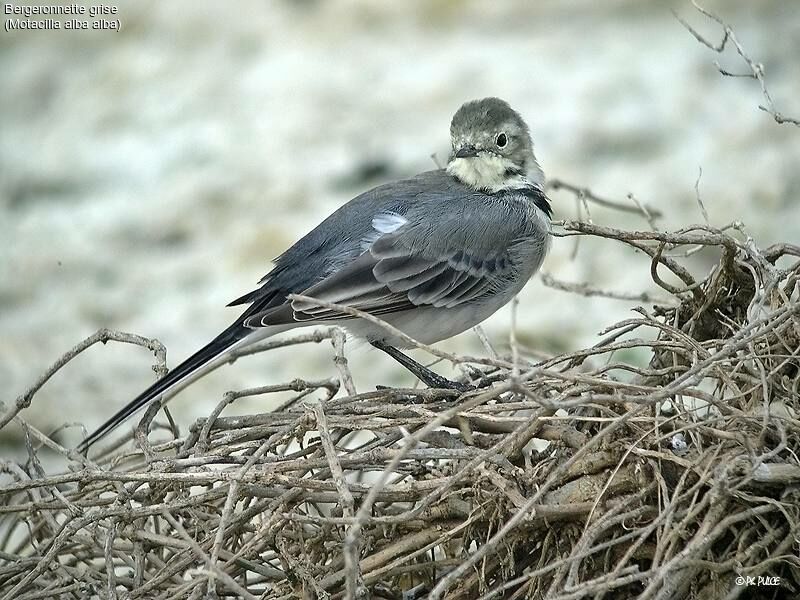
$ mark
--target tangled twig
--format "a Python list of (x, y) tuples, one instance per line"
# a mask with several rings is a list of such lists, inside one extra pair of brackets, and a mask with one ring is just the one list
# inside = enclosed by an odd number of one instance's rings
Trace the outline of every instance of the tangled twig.
[[(149, 419), (138, 428), (145, 443), (117, 445), (94, 461), (76, 455), (28, 425), (22, 412), (48, 378), (44, 376), (8, 413), (4, 423), (24, 429), (30, 459), (25, 464), (3, 461), (0, 590), (3, 598), (81, 597), (186, 598), (229, 596), (248, 598), (556, 598), (562, 600), (590, 597), (693, 598), (736, 597), (746, 589), (737, 578), (762, 577), (790, 595), (800, 590), (800, 419), (800, 264), (795, 244), (779, 244), (763, 250), (735, 230), (702, 225), (678, 231), (627, 231), (570, 220), (555, 231), (558, 236), (590, 236), (643, 251), (655, 284), (671, 296), (667, 303), (647, 294), (635, 298), (656, 305), (608, 328), (599, 344), (536, 362), (517, 350), (487, 358), (456, 355), (421, 346), (442, 359), (469, 366), (489, 387), (460, 395), (450, 390), (388, 389), (357, 393), (338, 329), (303, 335), (265, 348), (331, 339), (334, 378), (277, 384), (226, 394), (213, 411), (182, 436), (148, 433)], [(226, 418), (223, 410), (241, 396), (278, 392), (296, 394), (276, 412)], [(681, 259), (702, 251), (717, 260), (705, 276), (691, 275)], [(95, 341), (135, 338), (105, 330), (85, 341), (47, 371), (49, 375)], [(37, 455), (45, 451), (61, 455), (63, 473), (46, 474)], [(629, 360), (619, 351), (635, 349), (645, 360)], [(662, 268), (681, 284), (665, 283)]]

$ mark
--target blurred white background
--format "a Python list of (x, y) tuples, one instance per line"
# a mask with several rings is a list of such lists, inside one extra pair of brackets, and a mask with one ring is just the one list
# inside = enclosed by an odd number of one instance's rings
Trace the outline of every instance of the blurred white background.
[[(718, 58), (735, 72), (744, 69), (734, 53), (719, 57), (695, 41), (670, 12), (672, 8), (716, 42), (720, 29), (697, 13), (688, 2), (500, 2), (472, 1), (223, 2), (175, 0), (117, 2), (122, 32), (17, 31), (0, 33), (0, 398), (7, 406), (65, 351), (102, 326), (159, 338), (167, 347), (171, 367), (208, 340), (239, 314), (223, 305), (252, 288), (279, 253), (338, 206), (374, 184), (433, 168), (432, 154), (447, 158), (449, 118), (463, 101), (492, 94), (506, 99), (529, 121), (544, 172), (624, 202), (628, 193), (664, 212), (663, 228), (702, 222), (693, 187), (702, 166), (700, 188), (713, 225), (742, 220), (760, 246), (780, 240), (799, 242), (800, 132), (792, 125), (779, 125), (757, 107), (763, 101), (756, 81), (721, 77), (711, 62)], [(42, 389), (22, 416), (47, 431), (68, 420), (97, 426), (154, 379), (151, 356), (141, 348), (111, 344), (92, 349), (68, 365)], [(768, 84), (780, 110), (800, 115), (800, 4), (793, 0), (705, 2), (731, 24), (753, 58), (765, 64)], [(520, 337), (530, 348), (553, 353), (595, 342), (598, 330), (629, 314), (635, 303), (582, 298), (544, 287), (537, 277), (525, 289), (519, 307)], [(194, 417), (207, 413), (226, 390), (335, 374), (328, 344), (269, 352), (221, 369), (172, 401), (171, 406), (184, 430)], [(612, 243), (584, 243), (573, 259), (573, 241), (559, 239), (543, 269), (555, 277), (620, 290), (651, 290), (644, 258)], [(412, 383), (411, 376), (385, 356), (363, 348), (350, 353), (358, 387)], [(489, 338), (501, 349), (508, 338), (510, 315), (508, 307), (486, 323)], [(644, 228), (642, 219), (591, 207), (596, 223)], [(560, 191), (551, 195), (557, 218), (574, 218), (575, 200)], [(472, 332), (442, 344), (449, 349), (482, 352)], [(229, 413), (265, 410), (269, 399), (241, 400)], [(21, 431), (11, 425), (2, 432), (5, 447), (20, 443)]]

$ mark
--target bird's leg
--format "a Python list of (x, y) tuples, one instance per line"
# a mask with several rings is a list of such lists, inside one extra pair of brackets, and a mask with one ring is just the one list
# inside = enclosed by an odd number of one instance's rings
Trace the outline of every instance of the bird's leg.
[(450, 380), (436, 373), (414, 360), (397, 349), (381, 341), (370, 341), (372, 346), (384, 352), (393, 358), (430, 388), (454, 389), (463, 392), (474, 390), (474, 386)]

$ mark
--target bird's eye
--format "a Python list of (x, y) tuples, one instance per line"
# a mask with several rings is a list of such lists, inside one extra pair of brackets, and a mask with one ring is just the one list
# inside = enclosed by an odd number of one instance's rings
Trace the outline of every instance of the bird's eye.
[(501, 132), (497, 136), (495, 142), (496, 140), (496, 145), (500, 148), (502, 148), (506, 146), (508, 141), (507, 136), (506, 134)]

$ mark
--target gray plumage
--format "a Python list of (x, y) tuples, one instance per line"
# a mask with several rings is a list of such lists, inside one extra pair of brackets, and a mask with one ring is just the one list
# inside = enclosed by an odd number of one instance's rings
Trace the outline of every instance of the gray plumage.
[[(549, 242), (543, 210), (537, 208), (530, 196), (537, 190), (513, 190), (490, 194), (469, 188), (443, 170), (427, 172), (412, 179), (386, 184), (359, 196), (338, 210), (278, 259), (275, 270), (266, 277), (262, 288), (246, 299), (268, 294), (276, 287), (323, 300), (348, 305), (381, 317), (391, 324), (404, 323), (404, 332), (425, 343), (432, 343), (470, 328), (510, 300), (540, 266)], [(301, 301), (255, 313), (244, 322), (252, 328), (284, 325), (299, 321), (345, 320), (345, 326), (371, 341), (379, 339), (393, 345), (405, 345), (399, 340), (388, 337), (384, 329), (362, 322), (353, 322), (342, 314)], [(376, 231), (376, 221), (393, 224), (393, 230)]]
[(550, 206), (543, 192), (544, 178), (534, 155), (527, 124), (503, 100), (489, 98), (464, 104), (456, 113), (451, 124), (452, 153), (446, 169), (433, 171), (371, 189), (342, 206), (275, 260), (273, 269), (260, 281), (260, 287), (230, 303), (249, 306), (240, 317), (219, 336), (141, 394), (83, 443), (84, 449), (155, 398), (188, 382), (231, 350), (297, 326), (333, 322), (341, 324), (357, 336), (389, 346), (404, 345), (379, 326), (307, 302), (287, 301), (287, 296), (294, 293), (356, 308), (377, 316), (423, 343), (432, 343), (457, 334), (480, 323), (513, 298), (540, 266), (548, 250)]

